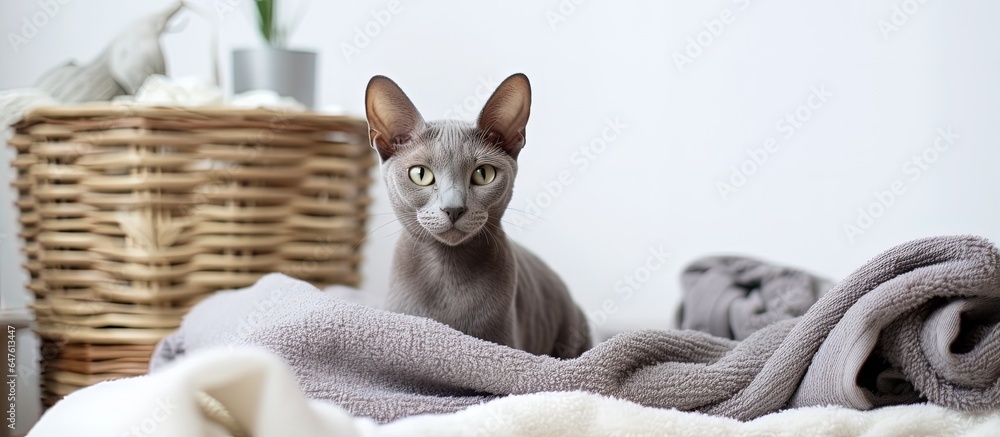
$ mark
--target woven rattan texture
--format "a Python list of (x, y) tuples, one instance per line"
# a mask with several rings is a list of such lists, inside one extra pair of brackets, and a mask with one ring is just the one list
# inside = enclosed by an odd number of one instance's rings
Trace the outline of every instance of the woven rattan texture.
[(35, 108), (17, 126), (9, 143), (16, 151), (14, 184), (30, 288), (36, 299), (37, 332), (43, 337), (43, 390), (49, 403), (75, 389), (108, 378), (144, 373), (150, 346), (177, 327), (186, 309), (213, 291), (247, 286), (266, 273), (280, 271), (322, 286), (334, 284), (356, 285), (359, 281), (360, 245), (364, 235), (373, 154), (366, 144), (367, 129), (363, 119), (255, 109), (143, 107), (100, 105)]

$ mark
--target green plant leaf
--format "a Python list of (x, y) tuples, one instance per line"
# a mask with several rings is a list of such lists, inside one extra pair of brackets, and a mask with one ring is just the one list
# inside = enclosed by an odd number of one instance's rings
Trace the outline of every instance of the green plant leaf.
[(275, 0), (255, 0), (259, 17), (259, 24), (261, 35), (269, 46), (276, 46), (276, 39), (274, 17)]

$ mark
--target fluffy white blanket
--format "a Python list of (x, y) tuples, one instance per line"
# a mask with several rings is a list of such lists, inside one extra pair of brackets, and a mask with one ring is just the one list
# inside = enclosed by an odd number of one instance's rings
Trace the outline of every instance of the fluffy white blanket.
[(288, 367), (281, 360), (265, 351), (249, 349), (218, 349), (193, 354), (152, 375), (105, 382), (71, 394), (48, 411), (28, 436), (196, 436), (251, 435), (260, 437), (313, 436), (455, 436), (486, 435), (547, 436), (670, 436), (677, 435), (834, 436), (857, 435), (884, 436), (954, 435), (973, 436), (1000, 436), (1000, 410), (987, 413), (964, 413), (929, 404), (890, 407), (869, 411), (858, 411), (837, 407), (819, 407), (785, 410), (747, 422), (695, 413), (643, 407), (633, 403), (582, 392), (542, 393), (507, 397), (450, 414), (413, 416), (380, 426), (370, 419), (353, 417), (331, 403), (305, 399)]

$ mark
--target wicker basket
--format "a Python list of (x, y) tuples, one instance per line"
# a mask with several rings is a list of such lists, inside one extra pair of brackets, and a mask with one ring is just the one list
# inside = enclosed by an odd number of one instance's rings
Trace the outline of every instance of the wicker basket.
[(37, 332), (43, 337), (44, 389), (48, 403), (74, 390), (108, 378), (144, 373), (153, 344), (178, 326), (181, 317), (190, 306), (213, 291), (247, 286), (266, 273), (278, 271), (321, 285), (359, 283), (359, 246), (364, 234), (370, 169), (374, 164), (364, 120), (294, 112), (222, 108), (183, 108), (90, 105), (37, 108), (16, 125), (10, 144), (18, 151), (13, 163), (30, 289), (36, 297)]

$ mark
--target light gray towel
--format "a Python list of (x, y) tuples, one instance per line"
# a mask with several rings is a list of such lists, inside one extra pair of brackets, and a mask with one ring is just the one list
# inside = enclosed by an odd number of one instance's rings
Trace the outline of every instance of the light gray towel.
[(681, 280), (683, 293), (681, 310), (677, 319), (681, 328), (699, 330), (718, 336), (741, 340), (760, 329), (775, 322), (801, 316), (826, 292), (834, 286), (833, 282), (797, 269), (769, 264), (751, 258), (731, 256), (717, 256), (699, 259), (689, 265), (682, 274)]
[(630, 400), (648, 406), (697, 411), (747, 420), (787, 407), (834, 404), (857, 408), (925, 399), (933, 403), (965, 410), (1000, 409), (1000, 343), (995, 307), (1000, 294), (1000, 256), (992, 243), (977, 237), (937, 237), (902, 244), (876, 257), (825, 294), (802, 317), (771, 323), (739, 342), (696, 331), (632, 331), (614, 337), (575, 359), (565, 360), (531, 354), (473, 338), (429, 319), (390, 313), (340, 300), (303, 283), (280, 275), (269, 275), (248, 289), (219, 293), (198, 304), (185, 319), (180, 330), (159, 343), (150, 367), (154, 370), (192, 350), (229, 345), (256, 345), (279, 355), (291, 366), (308, 397), (333, 401), (355, 414), (386, 421), (414, 414), (451, 412), (504, 395), (549, 391), (583, 390)]

